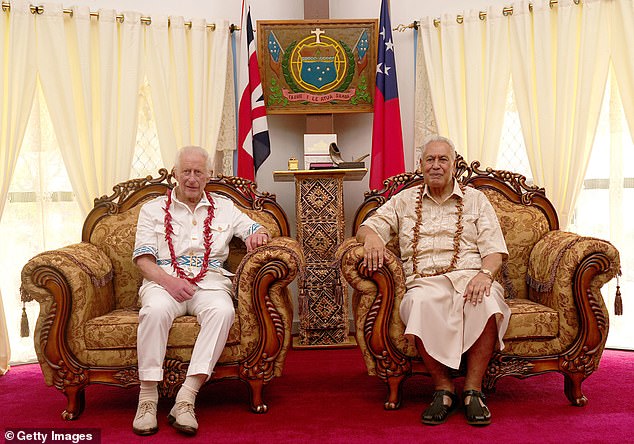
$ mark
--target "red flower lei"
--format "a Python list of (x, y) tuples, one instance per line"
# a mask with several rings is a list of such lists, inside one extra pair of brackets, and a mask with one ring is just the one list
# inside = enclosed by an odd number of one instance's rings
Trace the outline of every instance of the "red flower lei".
[(173, 232), (172, 217), (169, 211), (172, 202), (171, 189), (167, 194), (167, 201), (164, 209), (165, 215), (164, 219), (165, 233), (165, 239), (168, 245), (172, 266), (178, 277), (184, 279), (193, 284), (202, 280), (208, 270), (211, 247), (213, 241), (211, 231), (211, 223), (213, 219), (215, 209), (214, 202), (209, 193), (205, 192), (206, 197), (210, 204), (207, 216), (204, 221), (203, 244), (205, 249), (202, 266), (200, 272), (193, 278), (188, 277), (181, 267), (178, 264), (174, 249), (172, 238)]

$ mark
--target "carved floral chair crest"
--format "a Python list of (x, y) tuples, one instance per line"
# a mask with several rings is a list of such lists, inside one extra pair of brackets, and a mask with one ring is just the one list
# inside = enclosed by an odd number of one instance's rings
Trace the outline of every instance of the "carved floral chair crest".
[[(83, 226), (82, 242), (39, 254), (30, 260), (22, 270), (22, 296), (25, 301), (36, 299), (41, 305), (34, 337), (36, 353), (47, 384), (54, 386), (65, 394), (68, 402), (62, 418), (75, 420), (85, 408), (85, 387), (94, 383), (130, 387), (138, 384), (136, 341), (138, 318), (137, 294), (142, 278), (132, 259), (138, 214), (142, 204), (174, 187), (176, 183), (166, 169), (161, 169), (157, 178), (150, 177), (123, 182), (113, 188), (114, 194), (97, 199)], [(232, 199), (236, 205), (253, 219), (267, 227), (273, 238), (268, 245), (247, 253), (244, 243), (235, 237), (231, 242), (230, 254), (224, 267), (234, 273), (236, 316), (225, 348), (212, 376), (211, 380), (240, 379), (249, 386), (251, 409), (259, 414), (268, 411), (261, 394), (263, 386), (281, 373), (290, 342), (293, 313), (291, 294), (287, 286), (303, 269), (303, 255), (297, 242), (291, 238), (287, 217), (272, 194), (257, 191), (255, 183), (240, 178), (219, 176), (210, 180), (205, 189)], [(199, 327), (194, 316), (184, 316), (176, 319), (170, 332), (164, 368), (164, 379), (158, 384), (161, 396), (173, 396), (184, 380), (192, 349)]]
[[(485, 193), (496, 211), (507, 243), (509, 257), (496, 277), (505, 289), (505, 297), (512, 311), (508, 330), (504, 337), (505, 349), (494, 353), (483, 382), (484, 389), (493, 390), (498, 380), (505, 376), (526, 377), (553, 371), (563, 374), (565, 395), (573, 405), (582, 406), (588, 402), (581, 389), (582, 382), (597, 369), (608, 335), (609, 317), (600, 288), (618, 274), (620, 265), (618, 251), (609, 242), (560, 230), (555, 208), (547, 198), (544, 189), (527, 184), (525, 177), (511, 172), (480, 168), (479, 161), (468, 164), (459, 155), (456, 161), (456, 178), (463, 184), (477, 188)], [(372, 273), (362, 266), (362, 246), (351, 237), (338, 248), (337, 255), (343, 275), (353, 288), (352, 303), (357, 339), (369, 373), (385, 381), (388, 387), (386, 410), (400, 407), (400, 392), (403, 381), (414, 374), (428, 374), (415, 348), (404, 340), (404, 326), (399, 315), (399, 306), (405, 292), (405, 279), (396, 239), (388, 245), (389, 251), (383, 268)], [(383, 189), (366, 192), (364, 201), (357, 211), (353, 225), (353, 234), (357, 231), (361, 223), (388, 199), (403, 189), (421, 185), (424, 177), (418, 172), (397, 175), (386, 180)]]

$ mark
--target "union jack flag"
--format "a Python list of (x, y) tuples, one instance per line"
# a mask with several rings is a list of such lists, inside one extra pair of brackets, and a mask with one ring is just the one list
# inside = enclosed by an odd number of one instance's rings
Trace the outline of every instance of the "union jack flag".
[(247, 179), (254, 180), (258, 169), (270, 154), (270, 143), (264, 98), (259, 72), (253, 28), (250, 13), (250, 6), (243, 1), (241, 32), (239, 44), (239, 55), (238, 82), (240, 94), (238, 113), (238, 164), (237, 175)]

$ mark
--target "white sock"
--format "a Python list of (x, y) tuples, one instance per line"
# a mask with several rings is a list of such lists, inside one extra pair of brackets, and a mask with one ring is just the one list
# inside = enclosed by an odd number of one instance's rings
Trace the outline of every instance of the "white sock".
[(190, 376), (187, 376), (186, 379), (181, 388), (178, 392), (175, 401), (175, 403), (185, 401), (195, 405), (195, 400), (199, 390), (202, 385), (205, 381), (207, 375), (194, 375)]
[(139, 404), (146, 401), (152, 401), (158, 404), (158, 381), (141, 381), (140, 385), (139, 400)]

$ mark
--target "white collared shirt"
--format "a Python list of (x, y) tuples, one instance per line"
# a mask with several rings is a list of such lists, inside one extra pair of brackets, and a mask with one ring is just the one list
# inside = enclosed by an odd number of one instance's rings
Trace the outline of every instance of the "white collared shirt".
[[(180, 266), (190, 278), (196, 276), (201, 268), (205, 251), (204, 242), (204, 225), (210, 203), (204, 194), (193, 212), (188, 206), (176, 197), (176, 193), (172, 191), (172, 203), (170, 208), (171, 222), (173, 230), (172, 240), (175, 255)], [(212, 242), (209, 260), (209, 268), (205, 278), (196, 284), (202, 288), (206, 288), (205, 282), (212, 272), (219, 272), (226, 276), (232, 275), (222, 267), (229, 254), (229, 243), (234, 236), (244, 240), (262, 226), (237, 208), (231, 200), (210, 192), (215, 208), (211, 226)], [(139, 213), (133, 259), (143, 255), (152, 255), (163, 269), (171, 275), (176, 276), (165, 236), (165, 211), (167, 196), (160, 196), (144, 204)]]

